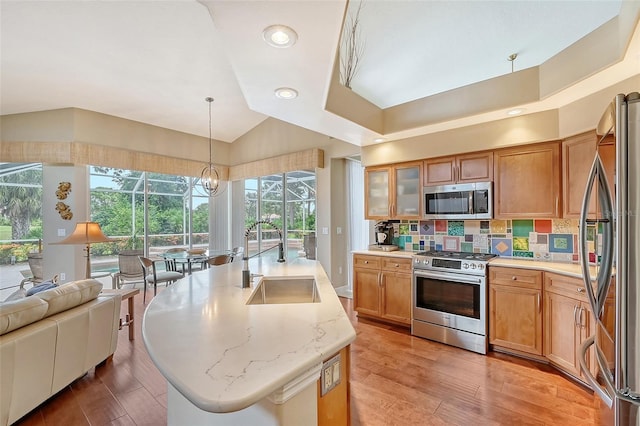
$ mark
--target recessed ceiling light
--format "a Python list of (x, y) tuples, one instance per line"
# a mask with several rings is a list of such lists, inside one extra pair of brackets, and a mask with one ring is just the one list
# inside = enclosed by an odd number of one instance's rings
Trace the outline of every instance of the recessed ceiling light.
[(266, 28), (263, 32), (263, 37), (266, 42), (270, 45), (274, 47), (281, 48), (286, 48), (292, 46), (297, 40), (297, 34), (292, 28), (282, 25), (273, 25)]
[(514, 108), (516, 109), (509, 110), (506, 114), (511, 116), (518, 115), (524, 112), (526, 110), (522, 108)]
[(287, 100), (296, 98), (298, 96), (298, 92), (294, 89), (286, 87), (282, 87), (275, 90), (275, 96), (281, 99), (285, 99)]

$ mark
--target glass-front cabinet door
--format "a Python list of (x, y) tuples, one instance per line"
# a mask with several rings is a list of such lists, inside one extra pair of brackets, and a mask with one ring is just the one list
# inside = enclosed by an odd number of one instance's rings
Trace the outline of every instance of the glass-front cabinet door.
[(422, 162), (412, 162), (392, 166), (370, 167), (365, 170), (365, 178), (366, 196), (365, 201), (366, 219), (375, 220), (383, 220), (392, 218), (411, 219), (420, 219), (421, 187), (422, 178), (421, 173)]
[(395, 174), (394, 185), (395, 200), (392, 206), (392, 212), (395, 218), (408, 218), (412, 219), (419, 218), (420, 212), (421, 190), (421, 163), (412, 163), (410, 164), (396, 166), (394, 169)]
[(378, 169), (367, 169), (365, 173), (366, 199), (365, 198), (366, 219), (385, 219), (389, 217), (391, 213), (390, 190), (390, 168), (380, 168)]

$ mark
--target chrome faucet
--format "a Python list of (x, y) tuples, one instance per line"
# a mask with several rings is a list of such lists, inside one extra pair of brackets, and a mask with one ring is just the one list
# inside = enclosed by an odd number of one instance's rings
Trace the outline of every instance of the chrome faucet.
[(270, 221), (265, 220), (261, 220), (254, 223), (246, 229), (244, 236), (244, 252), (243, 257), (242, 288), (249, 288), (252, 277), (249, 268), (249, 247), (248, 249), (249, 234), (260, 224), (271, 225), (278, 233), (280, 241), (278, 247), (279, 252), (277, 262), (281, 263), (285, 262), (284, 255), (283, 237), (282, 232), (275, 224)]

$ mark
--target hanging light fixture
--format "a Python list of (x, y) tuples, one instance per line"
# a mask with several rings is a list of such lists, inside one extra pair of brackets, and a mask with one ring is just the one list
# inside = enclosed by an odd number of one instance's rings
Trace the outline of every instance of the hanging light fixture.
[(202, 171), (200, 181), (202, 187), (207, 195), (211, 197), (217, 195), (220, 189), (220, 175), (212, 161), (212, 140), (211, 109), (211, 105), (214, 100), (212, 97), (206, 97), (205, 101), (209, 103), (209, 163)]

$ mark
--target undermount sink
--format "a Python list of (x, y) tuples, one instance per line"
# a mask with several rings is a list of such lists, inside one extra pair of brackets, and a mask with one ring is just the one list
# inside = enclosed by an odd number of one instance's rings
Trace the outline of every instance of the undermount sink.
[(315, 280), (313, 276), (269, 276), (262, 277), (246, 304), (248, 305), (265, 304), (280, 304), (303, 303), (320, 303), (320, 299)]

